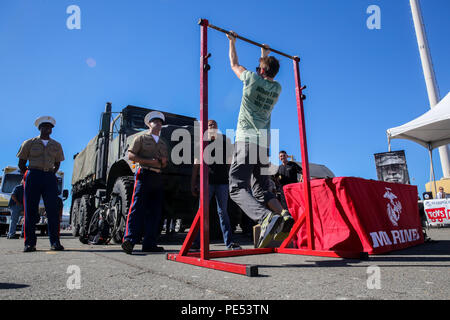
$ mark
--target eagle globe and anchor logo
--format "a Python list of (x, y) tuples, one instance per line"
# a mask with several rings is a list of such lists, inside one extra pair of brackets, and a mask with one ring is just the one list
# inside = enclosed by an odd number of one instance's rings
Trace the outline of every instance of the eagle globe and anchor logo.
[(402, 211), (402, 206), (397, 196), (393, 193), (391, 188), (385, 187), (385, 192), (383, 196), (385, 198), (390, 200), (387, 204), (387, 210), (388, 216), (390, 220), (394, 226), (398, 226), (398, 222), (400, 218), (400, 215)]

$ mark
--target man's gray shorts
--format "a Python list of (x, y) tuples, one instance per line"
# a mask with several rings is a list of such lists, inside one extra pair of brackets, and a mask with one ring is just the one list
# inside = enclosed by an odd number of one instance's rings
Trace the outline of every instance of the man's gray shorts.
[(229, 184), (230, 196), (235, 203), (242, 209), (247, 216), (256, 222), (260, 222), (271, 211), (266, 208), (265, 204), (276, 196), (269, 191), (269, 185), (268, 181), (270, 177), (268, 170), (269, 166), (268, 148), (259, 146), (255, 144), (246, 142), (241, 142), (237, 141), (234, 146), (233, 157), (229, 174)]

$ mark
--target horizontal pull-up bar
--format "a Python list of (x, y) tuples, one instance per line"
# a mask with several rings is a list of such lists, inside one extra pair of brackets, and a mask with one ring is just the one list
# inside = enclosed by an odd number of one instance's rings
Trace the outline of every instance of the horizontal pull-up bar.
[[(275, 49), (269, 47), (268, 49), (272, 52), (273, 52), (298, 62), (300, 61), (299, 57), (289, 55)], [(238, 35), (235, 37), (249, 43), (262, 48), (267, 48), (264, 45), (253, 41)], [(229, 35), (232, 35), (230, 31), (225, 30), (219, 27), (213, 25), (208, 22), (207, 27), (211, 28)], [(198, 25), (202, 25), (208, 20), (203, 19), (199, 19)]]

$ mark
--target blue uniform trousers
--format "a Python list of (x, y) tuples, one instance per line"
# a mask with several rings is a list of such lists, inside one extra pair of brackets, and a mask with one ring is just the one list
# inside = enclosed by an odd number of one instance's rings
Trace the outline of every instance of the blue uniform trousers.
[(135, 182), (132, 200), (127, 218), (124, 240), (130, 241), (134, 244), (138, 243), (143, 237), (142, 248), (147, 249), (153, 248), (157, 246), (157, 240), (159, 233), (159, 226), (162, 212), (163, 194), (163, 189), (162, 178), (160, 174), (146, 169), (140, 168), (135, 175)]
[(24, 233), (25, 245), (35, 246), (37, 241), (35, 233), (36, 225), (39, 221), (39, 204), (41, 195), (43, 199), (48, 221), (48, 231), (50, 243), (52, 245), (59, 244), (60, 216), (58, 208), (58, 196), (57, 179), (54, 172), (50, 171), (47, 172), (35, 169), (30, 169), (25, 173), (24, 198), (24, 218), (25, 216)]

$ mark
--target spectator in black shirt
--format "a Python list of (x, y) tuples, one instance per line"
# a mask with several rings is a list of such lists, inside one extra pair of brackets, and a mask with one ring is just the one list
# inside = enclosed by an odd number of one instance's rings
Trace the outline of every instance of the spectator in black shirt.
[(275, 176), (275, 180), (276, 180), (280, 197), (280, 201), (284, 209), (287, 209), (287, 205), (285, 199), (283, 187), (288, 184), (296, 183), (302, 180), (302, 168), (296, 163), (292, 161), (288, 161), (287, 152), (283, 150), (279, 152), (279, 158), (281, 163)]
[[(230, 155), (233, 149), (230, 140), (223, 135), (217, 132), (218, 128), (216, 120), (208, 120), (208, 134), (209, 140), (208, 145), (205, 149), (205, 162), (208, 166), (209, 192), (209, 200), (211, 201), (213, 195), (215, 195), (217, 202), (217, 210), (219, 217), (220, 225), (226, 247), (231, 250), (241, 249), (240, 245), (233, 241), (232, 230), (227, 209), (229, 188), (228, 182), (229, 168), (231, 161)], [(191, 192), (197, 198), (199, 190), (197, 182), (197, 178), (199, 174), (200, 164), (199, 160), (195, 158), (191, 181)], [(199, 247), (199, 237), (198, 236), (192, 246), (193, 250)]]

